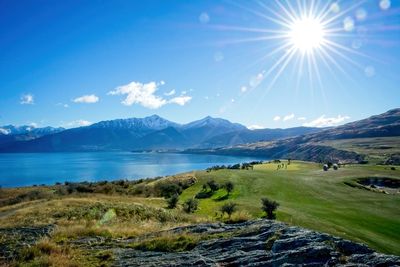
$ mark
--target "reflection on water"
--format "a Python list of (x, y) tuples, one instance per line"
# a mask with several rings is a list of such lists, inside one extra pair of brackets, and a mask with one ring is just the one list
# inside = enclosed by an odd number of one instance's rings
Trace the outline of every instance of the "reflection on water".
[(257, 159), (248, 157), (239, 157), (208, 155), (170, 154), (146, 153), (114, 152), (97, 152), (93, 153), (32, 153), (0, 154), (0, 185), (4, 187), (20, 186), (38, 184), (54, 184), (55, 182), (74, 181), (90, 181), (124, 179), (134, 179), (161, 176), (184, 172), (192, 170), (199, 170), (204, 169), (213, 165), (228, 164), (251, 161)]

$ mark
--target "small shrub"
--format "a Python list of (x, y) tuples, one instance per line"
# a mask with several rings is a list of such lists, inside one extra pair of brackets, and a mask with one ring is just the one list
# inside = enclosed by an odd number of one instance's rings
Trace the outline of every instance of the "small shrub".
[(176, 207), (179, 200), (179, 195), (176, 194), (167, 199), (168, 208), (171, 209), (177, 208)]
[(262, 209), (265, 213), (266, 211), (266, 217), (271, 220), (275, 219), (276, 217), (275, 211), (279, 205), (276, 201), (269, 200), (268, 198), (262, 198), (261, 201), (262, 205)]
[(186, 200), (183, 207), (185, 212), (190, 213), (192, 213), (197, 210), (198, 206), (198, 200), (197, 200), (193, 198)]
[(234, 212), (231, 217), (228, 223), (240, 223), (248, 221), (253, 218), (252, 217), (247, 211), (240, 211), (238, 212)]
[(216, 181), (215, 183), (215, 180), (211, 180), (207, 182), (207, 184), (211, 191), (214, 192), (218, 190), (220, 186), (219, 185)]
[(224, 184), (224, 188), (225, 188), (228, 194), (229, 196), (232, 191), (233, 191), (234, 187), (234, 184), (230, 181), (229, 181)]
[(169, 182), (163, 182), (165, 183), (160, 183), (156, 185), (157, 191), (158, 191), (160, 196), (165, 198), (169, 198), (176, 194), (180, 195), (182, 191), (182, 189), (178, 184)]
[(220, 209), (223, 214), (226, 213), (228, 216), (230, 220), (232, 214), (235, 212), (237, 204), (232, 202), (231, 202), (224, 204)]

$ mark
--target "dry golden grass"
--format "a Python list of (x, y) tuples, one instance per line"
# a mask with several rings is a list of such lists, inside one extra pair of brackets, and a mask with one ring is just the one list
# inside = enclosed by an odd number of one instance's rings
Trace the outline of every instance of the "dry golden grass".
[(17, 261), (11, 263), (10, 266), (64, 266), (69, 267), (82, 266), (86, 266), (87, 262), (80, 251), (69, 246), (57, 244), (53, 241), (47, 238), (40, 241), (34, 246), (26, 248), (20, 251)]

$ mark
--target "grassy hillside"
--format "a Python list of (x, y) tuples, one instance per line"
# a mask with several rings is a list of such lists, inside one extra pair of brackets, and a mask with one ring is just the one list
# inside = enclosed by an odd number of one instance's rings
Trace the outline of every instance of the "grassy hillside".
[(196, 214), (207, 216), (215, 216), (215, 213), (225, 201), (235, 201), (238, 205), (238, 210), (249, 213), (253, 217), (261, 217), (260, 202), (261, 197), (267, 197), (280, 202), (277, 215), (277, 219), (294, 225), (298, 225), (365, 243), (382, 252), (400, 254), (400, 208), (400, 194), (390, 195), (347, 186), (344, 182), (351, 181), (359, 177), (379, 176), (400, 178), (400, 171), (381, 166), (366, 166), (356, 165), (343, 167), (336, 171), (332, 170), (324, 172), (319, 164), (300, 162), (294, 162), (285, 169), (277, 170), (277, 164), (266, 164), (255, 166), (254, 170), (222, 170), (197, 173), (198, 183), (184, 191), (182, 199), (190, 198), (203, 189), (201, 184), (213, 178), (220, 183), (231, 181), (235, 184), (235, 188), (229, 199), (221, 201), (217, 200), (226, 194), (225, 190), (221, 189), (210, 198), (200, 200), (199, 209)]
[[(172, 227), (209, 221), (228, 220), (227, 215), (222, 216), (220, 209), (225, 203), (232, 202), (237, 203), (237, 210), (232, 216), (232, 220), (237, 221), (263, 217), (260, 198), (266, 197), (280, 203), (277, 213), (277, 220), (342, 237), (364, 243), (381, 252), (400, 255), (400, 193), (385, 194), (378, 188), (369, 188), (356, 184), (355, 179), (367, 177), (389, 177), (400, 180), (400, 170), (388, 166), (366, 165), (347, 165), (337, 170), (323, 171), (321, 164), (295, 161), (286, 167), (277, 171), (277, 163), (255, 165), (253, 170), (232, 170), (202, 171), (172, 177), (134, 182), (120, 181), (94, 184), (86, 183), (12, 189), (0, 189), (0, 227), (30, 226), (56, 224), (56, 231), (32, 250), (20, 260), (34, 263), (38, 261), (55, 265), (60, 264), (65, 266), (88, 265), (96, 265), (105, 258), (103, 251), (100, 256), (97, 251), (86, 251), (74, 242), (82, 238), (131, 238)], [(213, 179), (221, 185), (228, 181), (234, 182), (234, 190), (228, 195), (224, 188), (218, 189), (211, 197), (199, 199), (199, 209), (191, 214), (184, 213), (182, 206), (184, 202), (203, 190), (203, 184)], [(160, 195), (164, 191), (163, 186), (172, 184), (182, 185), (178, 207), (174, 209), (167, 209), (167, 202)], [(1, 236), (0, 245), (9, 244), (10, 240)], [(164, 237), (175, 242), (173, 237)], [(42, 252), (40, 246), (46, 247)]]
[(377, 163), (382, 162), (388, 158), (392, 155), (400, 153), (400, 139), (399, 135), (394, 137), (385, 137), (365, 138), (347, 139), (335, 140), (331, 140), (320, 142), (320, 144), (336, 148), (336, 149), (350, 151), (359, 154), (367, 155), (367, 160), (373, 163)]

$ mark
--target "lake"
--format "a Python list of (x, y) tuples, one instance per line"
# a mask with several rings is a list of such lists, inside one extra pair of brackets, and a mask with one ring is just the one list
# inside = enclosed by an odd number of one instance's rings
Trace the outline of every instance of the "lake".
[(50, 185), (60, 182), (71, 181), (71, 182), (84, 181), (92, 181), (126, 179), (132, 180), (142, 178), (170, 175), (195, 170), (203, 170), (213, 165), (232, 164), (256, 160), (260, 160), (253, 157), (241, 157), (210, 155), (159, 153), (104, 152), (94, 152), (91, 153), (0, 153), (0, 186), (5, 187), (13, 187), (45, 184)]

